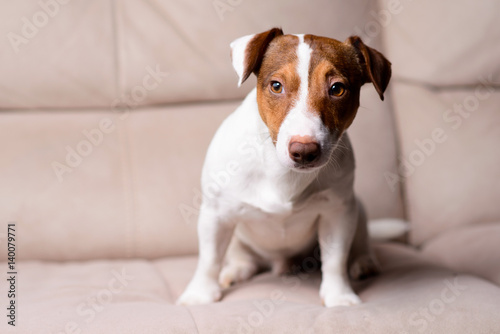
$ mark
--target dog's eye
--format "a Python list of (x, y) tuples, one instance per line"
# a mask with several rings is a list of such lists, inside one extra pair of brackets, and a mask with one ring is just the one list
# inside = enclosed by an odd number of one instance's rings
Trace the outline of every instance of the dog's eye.
[(330, 87), (329, 94), (334, 96), (339, 97), (343, 95), (345, 91), (345, 85), (339, 82), (336, 82)]
[(281, 93), (283, 91), (283, 87), (281, 83), (277, 81), (272, 81), (270, 85), (271, 91), (277, 94)]

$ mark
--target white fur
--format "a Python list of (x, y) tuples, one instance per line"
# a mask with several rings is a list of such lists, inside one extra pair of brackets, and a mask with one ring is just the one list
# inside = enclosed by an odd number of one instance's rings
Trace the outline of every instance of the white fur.
[(368, 226), (368, 231), (371, 239), (375, 241), (382, 241), (394, 239), (399, 237), (403, 235), (409, 231), (409, 222), (399, 219), (393, 219), (387, 218), (383, 219), (371, 220)]
[(238, 86), (241, 86), (243, 79), (244, 70), (245, 62), (245, 53), (246, 47), (255, 35), (255, 34), (245, 36), (241, 37), (235, 40), (230, 44), (231, 50), (232, 60), (232, 64), (239, 78)]

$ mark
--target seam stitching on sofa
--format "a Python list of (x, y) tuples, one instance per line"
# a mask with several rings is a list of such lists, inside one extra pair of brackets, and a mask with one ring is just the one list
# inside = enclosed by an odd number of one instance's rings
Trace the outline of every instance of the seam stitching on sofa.
[(168, 295), (170, 299), (171, 300), (175, 302), (174, 295), (172, 288), (169, 281), (164, 278), (164, 276), (158, 266), (156, 261), (152, 261), (151, 263), (154, 269), (160, 278), (162, 282), (163, 282), (166, 289)]
[(121, 162), (123, 166), (122, 169), (122, 181), (124, 185), (127, 220), (127, 257), (134, 257), (137, 253), (136, 245), (137, 227), (135, 216), (135, 195), (134, 186), (135, 182), (131, 156), (130, 133), (128, 129), (128, 123), (127, 119), (121, 120), (123, 132), (121, 131), (122, 135), (121, 137), (123, 149)]
[[(118, 127), (118, 138), (120, 145), (120, 158), (119, 156), (122, 187), (123, 191), (123, 197), (125, 209), (124, 211), (125, 215), (125, 257), (131, 257), (132, 253), (131, 246), (131, 229), (130, 227), (131, 223), (129, 199), (129, 189), (127, 181), (126, 160), (125, 156), (126, 154), (125, 150), (127, 149), (124, 137), (125, 137), (124, 130), (125, 123), (123, 120)], [(118, 44), (117, 19), (118, 21), (117, 12), (117, 5), (115, 0), (110, 0), (111, 14), (111, 20), (113, 36), (113, 50), (115, 77), (114, 75), (115, 85), (115, 92), (117, 99), (120, 95), (119, 74), (118, 51)], [(114, 116), (115, 120), (120, 119)]]
[(500, 90), (500, 83), (494, 83), (487, 85), (485, 85), (480, 82), (475, 82), (463, 84), (436, 84), (434, 83), (402, 76), (398, 76), (391, 79), (395, 82), (402, 84), (420, 87), (421, 88), (433, 92), (438, 92), (469, 90), (473, 90), (482, 85), (486, 87), (494, 89), (495, 91)]
[(151, 11), (162, 19), (164, 23), (168, 25), (180, 38), (185, 44), (185, 45), (189, 47), (193, 53), (201, 59), (208, 61), (213, 65), (218, 64), (211, 59), (210, 54), (208, 54), (199, 46), (197, 42), (192, 39), (184, 30), (173, 18), (166, 9), (161, 6), (157, 1), (146, 0), (144, 3), (146, 5), (151, 9)]
[(111, 21), (113, 37), (113, 47), (114, 69), (115, 73), (114, 78), (115, 83), (114, 87), (115, 91), (115, 98), (119, 98), (121, 94), (121, 87), (122, 87), (121, 83), (122, 79), (120, 61), (119, 53), (120, 49), (120, 35), (118, 32), (118, 8), (116, 0), (110, 0), (112, 14), (111, 12)]
[[(388, 96), (387, 102), (389, 102), (389, 112), (391, 116), (390, 122), (392, 127), (394, 131), (394, 138), (396, 154), (396, 159), (395, 163), (396, 171), (397, 173), (399, 169), (398, 157), (400, 157), (402, 153), (401, 142), (401, 134), (399, 126), (397, 114), (395, 110), (395, 106), (393, 94), (391, 92)], [(408, 203), (406, 193), (406, 187), (404, 182), (399, 182), (398, 192), (401, 199), (402, 213), (405, 220), (409, 221), (408, 211)], [(380, 42), (384, 53), (387, 49), (386, 34), (384, 30), (380, 35)], [(381, 0), (377, 1), (377, 10), (383, 10)], [(408, 237), (410, 232), (408, 232), (405, 237), (405, 242), (408, 243)], [(391, 78), (392, 83), (394, 83), (394, 77)]]
[(475, 221), (455, 226), (451, 229), (445, 230), (435, 233), (418, 245), (418, 249), (424, 251), (428, 246), (428, 245), (433, 243), (445, 236), (455, 233), (459, 233), (463, 230), (486, 227), (499, 225), (499, 222), (494, 220), (488, 221), (483, 222), (475, 220)]
[(199, 334), (200, 332), (198, 325), (194, 316), (191, 311), (189, 306), (184, 306), (184, 307), (187, 311), (191, 318), (195, 326), (197, 333)]
[[(121, 117), (116, 117), (119, 121), (120, 128), (119, 135), (122, 148), (120, 162), (122, 166), (122, 179), (124, 194), (126, 221), (126, 241), (125, 250), (127, 258), (134, 257), (137, 253), (137, 242), (136, 235), (138, 234), (135, 216), (135, 198), (134, 185), (135, 183), (131, 155), (130, 135), (127, 118), (130, 117), (130, 113), (126, 118), (122, 118), (124, 115), (120, 113)], [(115, 77), (115, 87), (116, 97), (119, 101), (124, 85), (121, 69), (120, 54), (121, 46), (121, 35), (119, 29), (119, 12), (121, 8), (116, 0), (111, 0), (112, 18), (111, 16), (112, 25), (112, 29), (114, 36), (114, 45)]]

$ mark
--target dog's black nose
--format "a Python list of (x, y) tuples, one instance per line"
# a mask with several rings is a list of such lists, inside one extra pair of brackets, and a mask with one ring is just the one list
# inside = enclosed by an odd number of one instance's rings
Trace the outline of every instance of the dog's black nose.
[(290, 158), (297, 163), (304, 165), (310, 164), (318, 159), (320, 155), (320, 147), (318, 143), (314, 141), (312, 137), (308, 136), (293, 136), (290, 141), (288, 149)]

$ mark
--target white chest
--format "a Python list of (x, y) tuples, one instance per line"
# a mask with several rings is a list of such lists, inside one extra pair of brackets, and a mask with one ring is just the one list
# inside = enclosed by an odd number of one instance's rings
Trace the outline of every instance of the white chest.
[(238, 223), (235, 234), (247, 244), (263, 255), (273, 257), (273, 255), (286, 256), (290, 256), (295, 254), (306, 248), (314, 242), (316, 238), (317, 225), (316, 224), (321, 213), (318, 206), (313, 204), (300, 208), (293, 208), (287, 212), (274, 213), (264, 212), (256, 208), (246, 208), (247, 214), (245, 220)]
[(269, 195), (266, 199), (262, 198), (264, 205), (253, 205), (247, 202), (242, 202), (239, 207), (239, 218), (235, 233), (242, 240), (263, 255), (273, 257), (273, 255), (284, 256), (290, 256), (298, 253), (309, 246), (314, 243), (317, 237), (317, 223), (319, 218), (325, 210), (325, 207), (332, 205), (331, 197), (322, 192), (311, 195), (307, 199), (296, 202), (291, 201), (285, 202), (277, 200), (277, 197)]

